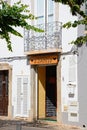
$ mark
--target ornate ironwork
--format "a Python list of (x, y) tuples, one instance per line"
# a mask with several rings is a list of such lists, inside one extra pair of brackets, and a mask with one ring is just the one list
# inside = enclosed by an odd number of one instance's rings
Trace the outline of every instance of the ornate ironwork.
[(25, 51), (40, 50), (46, 49), (57, 48), (61, 48), (62, 45), (61, 38), (62, 40), (61, 35), (62, 34), (61, 23), (59, 22), (51, 22), (53, 23), (42, 24), (35, 26), (43, 30), (45, 31), (41, 33), (32, 31), (33, 30), (24, 30), (24, 51), (27, 52)]

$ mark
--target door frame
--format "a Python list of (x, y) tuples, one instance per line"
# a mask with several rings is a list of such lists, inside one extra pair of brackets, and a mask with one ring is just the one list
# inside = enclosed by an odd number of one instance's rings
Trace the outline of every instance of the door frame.
[[(38, 109), (37, 111), (38, 105), (38, 73), (37, 69), (38, 65), (33, 65), (29, 66), (32, 68), (30, 69), (31, 75), (31, 81), (30, 79), (31, 83), (30, 81), (31, 87), (31, 105), (29, 113), (30, 115), (29, 120), (31, 121), (39, 119), (38, 118)], [(57, 82), (57, 109), (58, 107), (57, 112), (57, 122), (60, 123), (62, 122), (62, 115), (61, 100), (61, 59), (59, 55), (58, 64), (56, 64), (56, 68)]]
[(4, 118), (2, 117), (9, 119), (13, 118), (12, 117), (12, 68), (9, 64), (5, 63), (0, 63), (0, 71), (4, 70), (2, 71), (7, 70), (8, 70), (8, 84), (9, 82), (8, 89), (8, 116), (0, 116), (0, 119)]
[(58, 107), (57, 112), (57, 121), (58, 123), (62, 123), (62, 108), (61, 95), (61, 59), (59, 55), (59, 58), (58, 63), (56, 68), (57, 74), (57, 109)]
[[(47, 79), (46, 74), (47, 76), (47, 70), (46, 72), (47, 68), (46, 70), (47, 65), (43, 66), (38, 66), (37, 69), (38, 70), (37, 73), (38, 80), (37, 81), (37, 90), (38, 88), (37, 95), (38, 95), (37, 100), (37, 118), (40, 119), (50, 118), (52, 117), (47, 117), (46, 114), (47, 107), (46, 106), (46, 94), (47, 88), (46, 90), (47, 85), (46, 87), (47, 80), (46, 77)], [(57, 79), (57, 65), (49, 65), (48, 67), (49, 67), (55, 66), (56, 76), (55, 74), (56, 78)], [(56, 93), (56, 110), (57, 110), (57, 93)], [(57, 92), (57, 80), (56, 81), (56, 87), (55, 85), (56, 89), (55, 87), (56, 91)], [(55, 110), (56, 114), (56, 120), (57, 118), (57, 111), (56, 112)], [(49, 89), (50, 91), (50, 88)]]
[[(56, 85), (57, 89), (57, 107), (56, 114), (57, 114), (56, 118), (58, 123), (61, 123), (62, 121), (62, 114), (61, 101), (61, 60), (60, 57), (57, 65), (56, 63), (56, 78), (57, 82), (56, 80), (57, 86)], [(37, 106), (37, 110), (38, 109), (38, 96), (37, 97), (36, 97), (37, 101), (37, 103), (36, 101), (37, 105), (34, 106)], [(36, 85), (37, 90), (38, 90), (38, 81), (37, 79), (37, 87)], [(38, 118), (38, 110), (37, 111), (36, 116), (37, 114), (37, 120)], [(37, 76), (36, 74), (37, 78), (38, 79), (38, 71), (35, 71), (37, 72)], [(37, 94), (35, 95), (39, 95), (38, 94), (38, 91), (37, 92)], [(37, 66), (38, 67), (37, 65), (36, 70), (37, 70)]]

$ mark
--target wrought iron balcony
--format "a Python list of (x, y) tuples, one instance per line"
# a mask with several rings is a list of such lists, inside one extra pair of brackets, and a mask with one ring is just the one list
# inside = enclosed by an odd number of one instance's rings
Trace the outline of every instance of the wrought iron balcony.
[(49, 52), (52, 51), (50, 52), (54, 51), (54, 52), (59, 49), (61, 50), (62, 46), (62, 42), (61, 41), (62, 37), (62, 33), (61, 24), (60, 22), (54, 22), (50, 23), (37, 25), (37, 27), (42, 29), (45, 31), (41, 33), (35, 32), (31, 30), (24, 30), (24, 52), (27, 54), (32, 54), (34, 53), (35, 55), (35, 52), (38, 53), (36, 52), (43, 53)]

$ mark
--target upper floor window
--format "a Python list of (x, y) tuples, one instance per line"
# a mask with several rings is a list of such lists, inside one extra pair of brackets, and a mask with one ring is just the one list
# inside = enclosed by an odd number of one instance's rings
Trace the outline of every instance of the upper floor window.
[(54, 9), (54, 2), (51, 0), (49, 0), (48, 3), (48, 22), (52, 22), (53, 21)]
[(38, 25), (39, 24), (47, 22), (52, 22), (53, 21), (54, 13), (54, 2), (51, 0), (35, 0), (37, 1), (35, 5), (37, 7), (35, 7), (37, 14), (36, 14), (38, 19), (37, 20)]
[(44, 0), (37, 0), (37, 8), (36, 6), (37, 11), (37, 15), (38, 19), (37, 20), (38, 24), (43, 23), (44, 19), (44, 11), (45, 5)]

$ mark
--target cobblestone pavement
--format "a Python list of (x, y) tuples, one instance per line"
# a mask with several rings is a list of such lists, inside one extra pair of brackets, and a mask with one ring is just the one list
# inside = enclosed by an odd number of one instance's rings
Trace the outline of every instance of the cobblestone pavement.
[(32, 123), (21, 121), (22, 122), (18, 121), (10, 121), (0, 120), (0, 130), (48, 130), (46, 129), (51, 130), (87, 130), (87, 128), (82, 128), (74, 126), (65, 125), (59, 124), (50, 124), (34, 122)]

